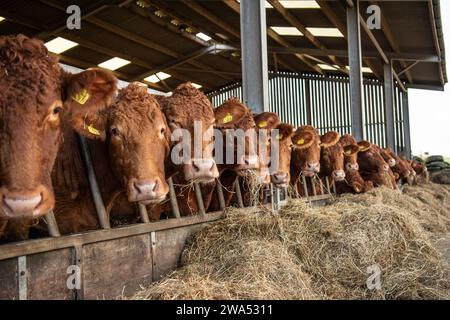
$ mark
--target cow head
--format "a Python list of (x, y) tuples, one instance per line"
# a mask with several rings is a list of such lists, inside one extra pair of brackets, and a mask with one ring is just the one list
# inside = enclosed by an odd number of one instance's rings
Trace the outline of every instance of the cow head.
[(414, 179), (415, 173), (414, 171), (407, 161), (398, 156), (391, 148), (386, 148), (384, 149), (380, 149), (383, 150), (389, 157), (393, 158), (395, 163), (391, 168), (393, 172), (396, 176), (396, 180), (405, 180), (410, 184), (412, 184)]
[[(187, 163), (183, 163), (180, 169), (186, 181), (211, 182), (220, 175), (213, 157), (213, 127), (215, 119), (213, 109), (211, 103), (205, 95), (194, 87), (191, 83), (184, 83), (177, 87), (173, 92), (172, 96), (165, 98), (162, 102), (162, 108), (169, 126), (174, 135), (178, 129), (184, 129), (188, 133), (189, 137), (181, 137), (177, 144), (186, 148), (183, 150), (190, 150)], [(197, 150), (199, 154), (195, 154), (194, 146), (196, 141), (200, 141), (199, 146), (201, 150)], [(198, 125), (196, 130), (194, 132), (195, 125)]]
[(397, 163), (396, 158), (396, 156), (390, 148), (382, 148), (377, 145), (373, 145), (378, 151), (385, 161), (389, 166), (391, 168), (395, 167)]
[(84, 120), (86, 114), (98, 111), (110, 103), (115, 93), (117, 80), (112, 73), (98, 69), (92, 69), (76, 74), (68, 74), (61, 69), (56, 59), (50, 56), (42, 41), (20, 35), (0, 37), (0, 172), (0, 215), (9, 218), (38, 217), (53, 209), (55, 201), (51, 180), (51, 173), (62, 137), (60, 123), (61, 125), (61, 113), (71, 126), (83, 135), (92, 136), (88, 125)]
[[(218, 107), (214, 110), (215, 122), (215, 127), (222, 132), (223, 144), (223, 151), (224, 159), (227, 155), (226, 152), (233, 152), (233, 164), (224, 164), (223, 168), (227, 168), (235, 171), (239, 176), (250, 170), (255, 171), (260, 169), (260, 160), (257, 154), (257, 139), (255, 139), (255, 123), (250, 109), (243, 104), (236, 98), (231, 98)], [(242, 158), (237, 160), (238, 154), (237, 144), (239, 143), (237, 136), (233, 139), (226, 139), (227, 135), (230, 136), (240, 130), (244, 135), (244, 144), (243, 154), (238, 156)]]
[(342, 181), (345, 179), (344, 164), (344, 152), (343, 147), (339, 141), (340, 137), (339, 133), (335, 131), (331, 131), (321, 136), (321, 165), (323, 172), (324, 176), (331, 176), (334, 181)]
[(311, 126), (300, 126), (296, 131), (292, 137), (293, 147), (292, 161), (294, 165), (300, 167), (301, 175), (311, 177), (320, 172), (320, 163), (321, 143), (320, 136), (315, 128)]
[(137, 84), (130, 84), (125, 88), (121, 89), (113, 104), (104, 111), (87, 117), (91, 127), (98, 131), (100, 137), (105, 139), (109, 149), (111, 165), (117, 176), (122, 182), (123, 186), (127, 192), (129, 202), (140, 202), (144, 204), (163, 201), (169, 189), (165, 179), (164, 162), (170, 151), (170, 130), (167, 125), (163, 114), (156, 99), (147, 92), (147, 88)]
[(389, 166), (383, 158), (376, 147), (367, 141), (358, 142), (359, 149), (358, 156), (358, 162), (361, 174), (363, 178), (367, 180), (371, 180), (375, 185), (383, 185), (392, 188), (396, 188), (396, 186), (393, 173)]
[(271, 182), (277, 187), (283, 188), (288, 186), (290, 179), (290, 167), (292, 148), (292, 140), (291, 138), (295, 131), (294, 127), (286, 123), (282, 123), (278, 125), (277, 124), (276, 129), (278, 129), (278, 135), (275, 137), (278, 141), (278, 170), (271, 175)]

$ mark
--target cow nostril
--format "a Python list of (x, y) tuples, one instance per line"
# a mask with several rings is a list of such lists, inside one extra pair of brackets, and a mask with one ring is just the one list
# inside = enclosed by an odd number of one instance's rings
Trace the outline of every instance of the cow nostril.
[(199, 172), (200, 170), (200, 168), (197, 164), (193, 163), (192, 166), (194, 170), (194, 172)]

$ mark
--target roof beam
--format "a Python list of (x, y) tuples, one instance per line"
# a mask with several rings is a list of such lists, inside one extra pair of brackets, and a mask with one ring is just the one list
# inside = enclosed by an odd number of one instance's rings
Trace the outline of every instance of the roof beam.
[[(271, 29), (269, 27), (267, 30), (267, 35), (270, 37), (275, 41), (281, 45), (285, 47), (292, 47), (292, 45), (287, 41)], [(324, 73), (318, 66), (313, 64), (302, 55), (300, 54), (295, 54), (296, 58), (300, 60), (310, 68), (314, 71), (320, 74), (324, 74)], [(240, 14), (240, 6), (236, 1), (232, 0), (223, 0), (224, 5), (225, 4), (234, 11), (238, 14)], [(285, 62), (280, 59), (278, 59), (278, 63), (281, 65), (285, 66), (287, 62)], [(296, 72), (295, 68), (288, 68)]]
[[(327, 49), (325, 45), (318, 39), (295, 17), (277, 0), (268, 0), (269, 2), (280, 15), (288, 22), (294, 27), (300, 31), (313, 45), (319, 49), (323, 50)], [(348, 71), (343, 63), (338, 60), (335, 56), (329, 55), (328, 57), (330, 61), (334, 64), (338, 65), (341, 72), (348, 74)]]

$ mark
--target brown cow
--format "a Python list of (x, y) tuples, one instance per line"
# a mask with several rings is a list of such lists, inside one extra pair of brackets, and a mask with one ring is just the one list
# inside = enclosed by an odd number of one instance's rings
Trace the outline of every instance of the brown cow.
[(395, 165), (391, 168), (394, 173), (396, 177), (396, 180), (402, 183), (407, 183), (411, 185), (412, 185), (414, 180), (415, 172), (406, 159), (402, 159), (401, 157), (394, 153), (394, 151), (390, 148), (385, 148), (384, 150), (390, 157), (394, 159), (395, 163)]
[(278, 151), (278, 168), (275, 172), (271, 174), (271, 181), (275, 187), (283, 188), (288, 187), (290, 180), (290, 166), (292, 154), (292, 137), (295, 131), (294, 127), (289, 124), (285, 123), (281, 123), (275, 127), (278, 131), (278, 135), (276, 137), (278, 141), (279, 150)]
[(117, 79), (110, 72), (99, 69), (91, 69), (75, 75), (64, 72), (59, 65), (57, 59), (49, 55), (42, 41), (20, 35), (0, 37), (0, 164), (0, 198), (2, 203), (0, 213), (1, 219), (30, 218), (38, 218), (53, 209), (55, 201), (50, 175), (62, 138), (60, 126), (61, 121), (60, 116), (61, 110), (66, 113), (65, 117), (72, 127), (85, 136), (92, 137), (84, 120), (87, 113), (97, 111), (109, 104), (116, 90)]
[(319, 174), (321, 178), (330, 177), (336, 182), (342, 181), (345, 179), (344, 162), (344, 152), (342, 144), (339, 142), (340, 136), (338, 132), (334, 131), (330, 131), (321, 136), (321, 153), (320, 162), (321, 170)]
[(409, 162), (416, 174), (415, 179), (415, 183), (419, 184), (423, 183), (427, 183), (429, 180), (429, 173), (425, 164), (419, 162), (415, 160), (409, 160)]
[(340, 138), (340, 142), (343, 147), (344, 153), (344, 161), (345, 181), (343, 181), (336, 183), (336, 191), (338, 194), (347, 193), (359, 193), (366, 192), (373, 188), (373, 185), (371, 181), (364, 181), (359, 172), (358, 157), (359, 148), (356, 141), (353, 136), (349, 134), (345, 134)]
[[(300, 177), (302, 176), (309, 177), (313, 177), (319, 173), (320, 169), (320, 164), (321, 144), (320, 135), (314, 127), (307, 125), (298, 128), (292, 137), (293, 147), (291, 159), (291, 183), (298, 191), (300, 195), (305, 195), (302, 183)], [(308, 191), (312, 195), (312, 185)]]
[[(107, 213), (115, 220), (131, 222), (136, 221), (139, 214), (137, 207), (134, 203), (138, 202), (142, 204), (158, 203), (165, 199), (168, 192), (168, 186), (165, 180), (164, 163), (168, 156), (170, 148), (170, 131), (158, 104), (154, 97), (148, 93), (146, 88), (137, 84), (131, 84), (120, 90), (115, 102), (108, 108), (101, 112), (88, 116), (89, 123), (98, 133), (102, 141), (90, 142), (91, 156), (103, 200), (107, 209)], [(97, 221), (92, 215), (94, 211), (87, 182), (73, 184), (74, 179), (66, 179), (66, 177), (84, 177), (84, 173), (77, 168), (82, 168), (78, 148), (66, 139), (62, 148), (67, 147), (67, 152), (62, 152), (58, 157), (53, 181), (58, 194), (55, 212), (58, 224), (62, 233), (79, 232), (97, 228)]]
[(383, 158), (379, 152), (377, 147), (374, 147), (370, 142), (366, 141), (361, 141), (357, 143), (359, 147), (358, 158), (358, 162), (360, 173), (364, 180), (372, 182), (374, 186), (385, 186), (393, 189), (397, 189), (393, 175), (391, 170), (389, 166)]

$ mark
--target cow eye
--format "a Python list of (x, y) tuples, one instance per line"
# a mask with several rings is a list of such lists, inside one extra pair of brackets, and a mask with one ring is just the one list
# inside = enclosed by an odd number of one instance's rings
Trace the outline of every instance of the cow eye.
[(119, 135), (119, 131), (116, 127), (112, 127), (114, 128), (111, 128), (110, 133), (111, 131), (111, 134), (115, 136)]
[(166, 132), (166, 128), (164, 127), (162, 127), (160, 131), (162, 135), (163, 134)]
[(59, 106), (55, 107), (52, 111), (52, 112), (54, 115), (58, 114), (63, 110), (61, 106)]

